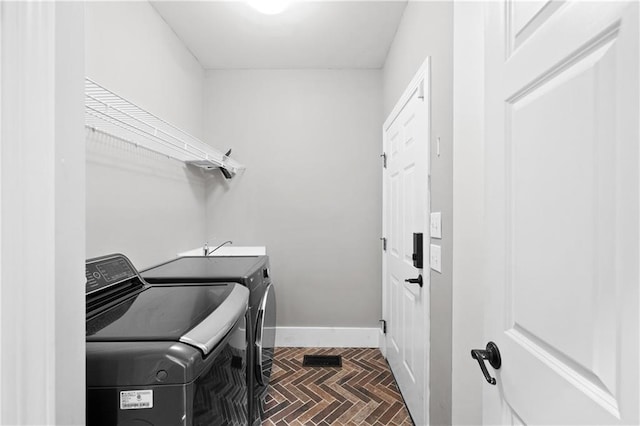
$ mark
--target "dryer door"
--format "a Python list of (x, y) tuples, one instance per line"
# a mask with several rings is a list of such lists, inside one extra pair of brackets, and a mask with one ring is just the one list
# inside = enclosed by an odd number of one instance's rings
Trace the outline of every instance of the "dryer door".
[(276, 302), (274, 286), (270, 283), (267, 287), (261, 301), (257, 319), (256, 334), (256, 364), (255, 368), (256, 376), (259, 385), (267, 386), (271, 374), (275, 344), (276, 320)]

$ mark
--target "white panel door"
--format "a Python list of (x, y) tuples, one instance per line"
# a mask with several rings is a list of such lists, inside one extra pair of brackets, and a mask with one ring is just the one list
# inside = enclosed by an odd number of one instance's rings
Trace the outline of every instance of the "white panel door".
[[(486, 61), (486, 215), (487, 223), (486, 282), (489, 302), (485, 305), (486, 339), (494, 341), (502, 354), (502, 368), (488, 370), (497, 379), (497, 385), (484, 384), (484, 422), (490, 424), (614, 425), (639, 423), (639, 315), (639, 208), (638, 148), (639, 108), (638, 2), (532, 2), (502, 1), (487, 4)], [(483, 380), (478, 368), (478, 380)]]
[[(409, 410), (417, 425), (426, 424), (426, 371), (428, 351), (428, 319), (429, 271), (428, 266), (423, 270), (413, 266), (413, 233), (423, 233), (426, 250), (424, 256), (427, 266), (429, 241), (426, 224), (429, 205), (428, 180), (429, 148), (428, 107), (428, 75), (420, 73), (421, 78), (412, 84), (385, 123), (384, 130), (385, 151), (387, 156), (387, 167), (384, 172), (384, 227), (388, 242), (384, 257), (383, 294), (384, 316), (387, 322), (387, 331), (384, 351)], [(420, 275), (423, 284), (406, 282), (407, 279), (417, 279)]]

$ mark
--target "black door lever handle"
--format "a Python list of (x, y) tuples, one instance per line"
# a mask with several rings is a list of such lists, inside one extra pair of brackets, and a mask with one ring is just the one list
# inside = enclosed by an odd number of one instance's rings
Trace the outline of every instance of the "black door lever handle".
[(414, 284), (418, 284), (421, 288), (423, 285), (423, 281), (421, 273), (416, 279), (405, 279), (405, 283), (406, 282)]
[(490, 376), (485, 364), (484, 361), (485, 360), (489, 361), (489, 363), (493, 368), (498, 369), (501, 367), (501, 358), (499, 350), (497, 346), (494, 342), (489, 342), (486, 346), (486, 350), (475, 349), (471, 350), (471, 354), (472, 358), (477, 360), (484, 376), (488, 383), (492, 385), (496, 385), (496, 379)]

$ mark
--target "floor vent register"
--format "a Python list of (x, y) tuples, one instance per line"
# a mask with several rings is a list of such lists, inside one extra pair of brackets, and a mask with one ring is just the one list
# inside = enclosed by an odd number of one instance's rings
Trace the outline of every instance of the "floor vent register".
[(342, 367), (342, 359), (341, 355), (304, 355), (303, 363), (303, 367)]

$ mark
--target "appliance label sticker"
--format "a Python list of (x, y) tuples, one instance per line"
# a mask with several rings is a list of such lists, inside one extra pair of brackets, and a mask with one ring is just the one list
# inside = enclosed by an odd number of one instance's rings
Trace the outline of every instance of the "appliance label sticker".
[(138, 409), (153, 408), (153, 390), (135, 390), (131, 391), (120, 391), (120, 409), (124, 410), (131, 409)]

